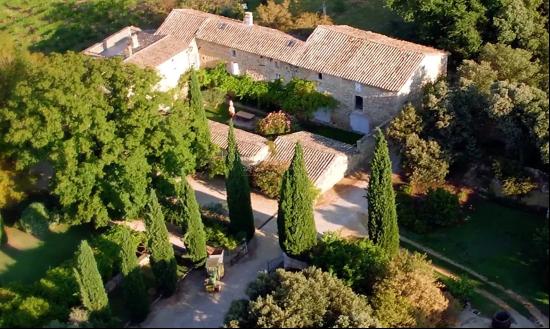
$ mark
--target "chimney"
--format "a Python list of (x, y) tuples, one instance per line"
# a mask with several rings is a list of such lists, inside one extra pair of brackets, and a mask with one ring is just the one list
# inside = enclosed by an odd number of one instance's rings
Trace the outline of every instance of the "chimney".
[(128, 42), (126, 48), (126, 56), (128, 57), (132, 56), (133, 52), (133, 50), (132, 39), (130, 39), (132, 38), (128, 39)]
[(247, 26), (253, 26), (253, 13), (251, 12), (245, 12), (244, 19), (244, 24)]
[(137, 34), (136, 35), (135, 33), (131, 35), (131, 40), (132, 48), (134, 48), (134, 49), (139, 47), (139, 42)]

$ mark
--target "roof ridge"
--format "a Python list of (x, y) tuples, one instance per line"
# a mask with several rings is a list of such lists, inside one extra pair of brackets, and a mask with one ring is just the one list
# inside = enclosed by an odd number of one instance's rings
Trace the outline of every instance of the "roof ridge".
[[(369, 42), (375, 43), (388, 46), (402, 50), (416, 52), (416, 53), (425, 54), (429, 52), (443, 53), (447, 53), (446, 51), (429, 46), (424, 45), (390, 36), (386, 35), (376, 32), (368, 30), (364, 30), (345, 24), (338, 25), (319, 25), (318, 28), (323, 28), (334, 32), (341, 33), (345, 34), (353, 38), (365, 40)], [(373, 39), (366, 37), (359, 36), (348, 33), (348, 31), (343, 31), (335, 29), (333, 27), (339, 28), (343, 27), (344, 28), (349, 29), (365, 34), (371, 34), (377, 37), (408, 44), (416, 48), (422, 48), (426, 50), (426, 51), (417, 50), (403, 47), (399, 47), (397, 44), (386, 43), (379, 40)]]

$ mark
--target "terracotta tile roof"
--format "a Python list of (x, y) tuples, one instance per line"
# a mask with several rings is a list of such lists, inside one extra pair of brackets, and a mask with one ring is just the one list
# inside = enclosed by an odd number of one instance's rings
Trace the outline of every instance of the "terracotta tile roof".
[(277, 137), (275, 141), (275, 150), (266, 161), (278, 162), (280, 163), (289, 164), (294, 156), (294, 149), (297, 142), (302, 145), (304, 153), (304, 159), (307, 172), (310, 179), (316, 185), (325, 172), (332, 167), (339, 157), (346, 157), (354, 155), (357, 152), (354, 146), (336, 141), (325, 137), (307, 132), (298, 132), (291, 134)]
[(317, 27), (306, 42), (300, 40), (280, 31), (257, 25), (248, 26), (242, 22), (220, 16), (189, 9), (174, 9), (154, 34), (156, 39), (148, 46), (134, 53), (127, 61), (142, 65), (155, 67), (187, 48), (193, 39), (208, 42), (278, 60), (313, 71), (332, 75), (389, 91), (399, 91), (416, 71), (425, 56), (432, 54), (447, 55), (443, 51), (392, 38), (372, 32), (360, 30), (345, 25), (331, 26), (325, 25)]
[[(267, 144), (268, 140), (261, 136), (236, 128), (235, 129), (235, 135), (239, 152), (244, 161), (252, 160), (255, 157), (264, 149), (268, 148)], [(212, 143), (223, 149), (227, 149), (227, 139), (229, 128), (229, 126), (224, 124), (209, 120), (208, 119)]]
[(306, 50), (295, 65), (311, 70), (340, 77), (386, 90), (399, 91), (417, 69), (419, 65), (427, 54), (437, 54), (442, 52), (438, 50), (391, 38), (371, 32), (359, 30), (348, 26), (318, 26), (306, 42)]

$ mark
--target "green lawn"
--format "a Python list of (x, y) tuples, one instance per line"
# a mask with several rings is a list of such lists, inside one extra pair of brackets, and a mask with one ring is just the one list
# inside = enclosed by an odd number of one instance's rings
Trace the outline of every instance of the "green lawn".
[(534, 234), (544, 223), (544, 219), (530, 213), (505, 207), (495, 203), (485, 201), (477, 204), (468, 222), (459, 226), (441, 230), (425, 235), (414, 234), (403, 230), (404, 235), (458, 262), (471, 268), (489, 279), (515, 291), (534, 302), (543, 312), (548, 313), (548, 292), (543, 285), (543, 275), (540, 269), (533, 263), (530, 251), (533, 247), (532, 240)]
[(327, 126), (305, 123), (301, 123), (301, 128), (306, 131), (316, 134), (339, 141), (348, 144), (355, 145), (356, 142), (363, 137), (363, 135), (356, 133), (336, 128)]
[(59, 225), (42, 239), (38, 239), (31, 235), (11, 227), (7, 227), (8, 239), (8, 245), (0, 247), (0, 284), (14, 281), (18, 281), (24, 283), (31, 283), (41, 278), (48, 269), (58, 265), (72, 256), (81, 240), (89, 237), (90, 228), (83, 226), (70, 228), (64, 225)]
[(135, 25), (145, 28), (157, 27), (163, 17), (153, 9), (155, 1), (139, 1), (139, 6), (132, 5), (133, 1), (119, 2), (110, 2), (102, 0), (1, 0), (0, 5), (0, 32), (5, 31), (16, 41), (22, 45), (31, 49), (45, 52), (73, 50), (79, 51), (127, 25)]

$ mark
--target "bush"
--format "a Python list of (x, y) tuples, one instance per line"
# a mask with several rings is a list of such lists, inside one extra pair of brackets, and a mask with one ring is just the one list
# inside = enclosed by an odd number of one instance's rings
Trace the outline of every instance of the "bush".
[(438, 188), (436, 189), (430, 189), (423, 204), (422, 210), (423, 216), (429, 225), (433, 227), (446, 227), (455, 224), (461, 220), (461, 210), (458, 196), (442, 188)]
[(7, 235), (3, 218), (1, 212), (0, 215), (0, 246), (7, 243), (8, 242)]
[(32, 296), (24, 299), (21, 303), (18, 308), (14, 313), (14, 320), (13, 325), (17, 327), (27, 328), (40, 327), (47, 319), (48, 313), (50, 309), (50, 304), (46, 300), (36, 297)]
[(355, 293), (341, 281), (330, 274), (315, 268), (309, 268), (296, 273), (279, 270), (272, 274), (261, 273), (257, 280), (253, 282), (247, 292), (250, 302), (237, 301), (230, 307), (230, 312), (226, 317), (227, 325), (231, 327), (255, 327), (306, 328), (323, 327), (327, 328), (336, 327), (355, 327), (359, 328), (376, 327), (379, 323), (372, 315), (371, 309), (365, 297)]
[(27, 207), (23, 212), (21, 217), (19, 221), (19, 227), (24, 231), (35, 236), (40, 237), (44, 235), (49, 232), (49, 215), (47, 210), (44, 204), (38, 202), (34, 202)]
[(220, 203), (206, 206), (201, 209), (201, 215), (203, 222), (206, 236), (207, 244), (213, 247), (221, 247), (229, 250), (233, 250), (239, 245), (239, 240), (230, 233), (228, 210)]
[(405, 227), (405, 228), (417, 233), (427, 233), (430, 229), (427, 223), (418, 213), (418, 208), (420, 207), (416, 204), (422, 200), (418, 200), (413, 196), (405, 192), (399, 191), (396, 194), (396, 207), (398, 218), (399, 225)]
[(286, 166), (280, 163), (274, 162), (263, 162), (258, 165), (253, 167), (251, 171), (251, 175), (252, 181), (253, 186), (258, 189), (264, 194), (270, 198), (278, 198), (280, 192), (282, 180), (283, 175), (287, 168)]
[(413, 186), (417, 189), (421, 191), (440, 186), (444, 183), (449, 170), (449, 163), (440, 146), (435, 140), (424, 140), (415, 134), (411, 134), (406, 139), (406, 143), (404, 151), (404, 165), (406, 174)]
[(282, 111), (278, 111), (269, 113), (266, 117), (258, 121), (257, 127), (256, 129), (258, 133), (265, 136), (278, 135), (284, 134), (292, 132), (293, 128), (293, 124), (292, 119), (288, 114)]
[(527, 177), (508, 177), (503, 180), (502, 185), (502, 192), (504, 196), (511, 197), (521, 197), (536, 189), (537, 185), (531, 178)]
[(457, 279), (451, 278), (443, 279), (443, 283), (444, 283), (451, 294), (455, 297), (459, 299), (463, 302), (467, 302), (473, 297), (474, 291), (476, 287), (476, 282), (466, 277), (462, 276)]
[(387, 276), (374, 286), (374, 295), (372, 301), (376, 316), (386, 327), (435, 327), (443, 325), (449, 305), (449, 301), (442, 292), (434, 271), (424, 255), (401, 250), (389, 265)]
[(347, 240), (333, 233), (329, 233), (323, 235), (314, 250), (312, 257), (312, 264), (335, 275), (349, 286), (355, 291), (364, 294), (371, 294), (373, 285), (384, 276), (389, 260), (383, 249), (375, 245), (369, 239), (353, 240)]

